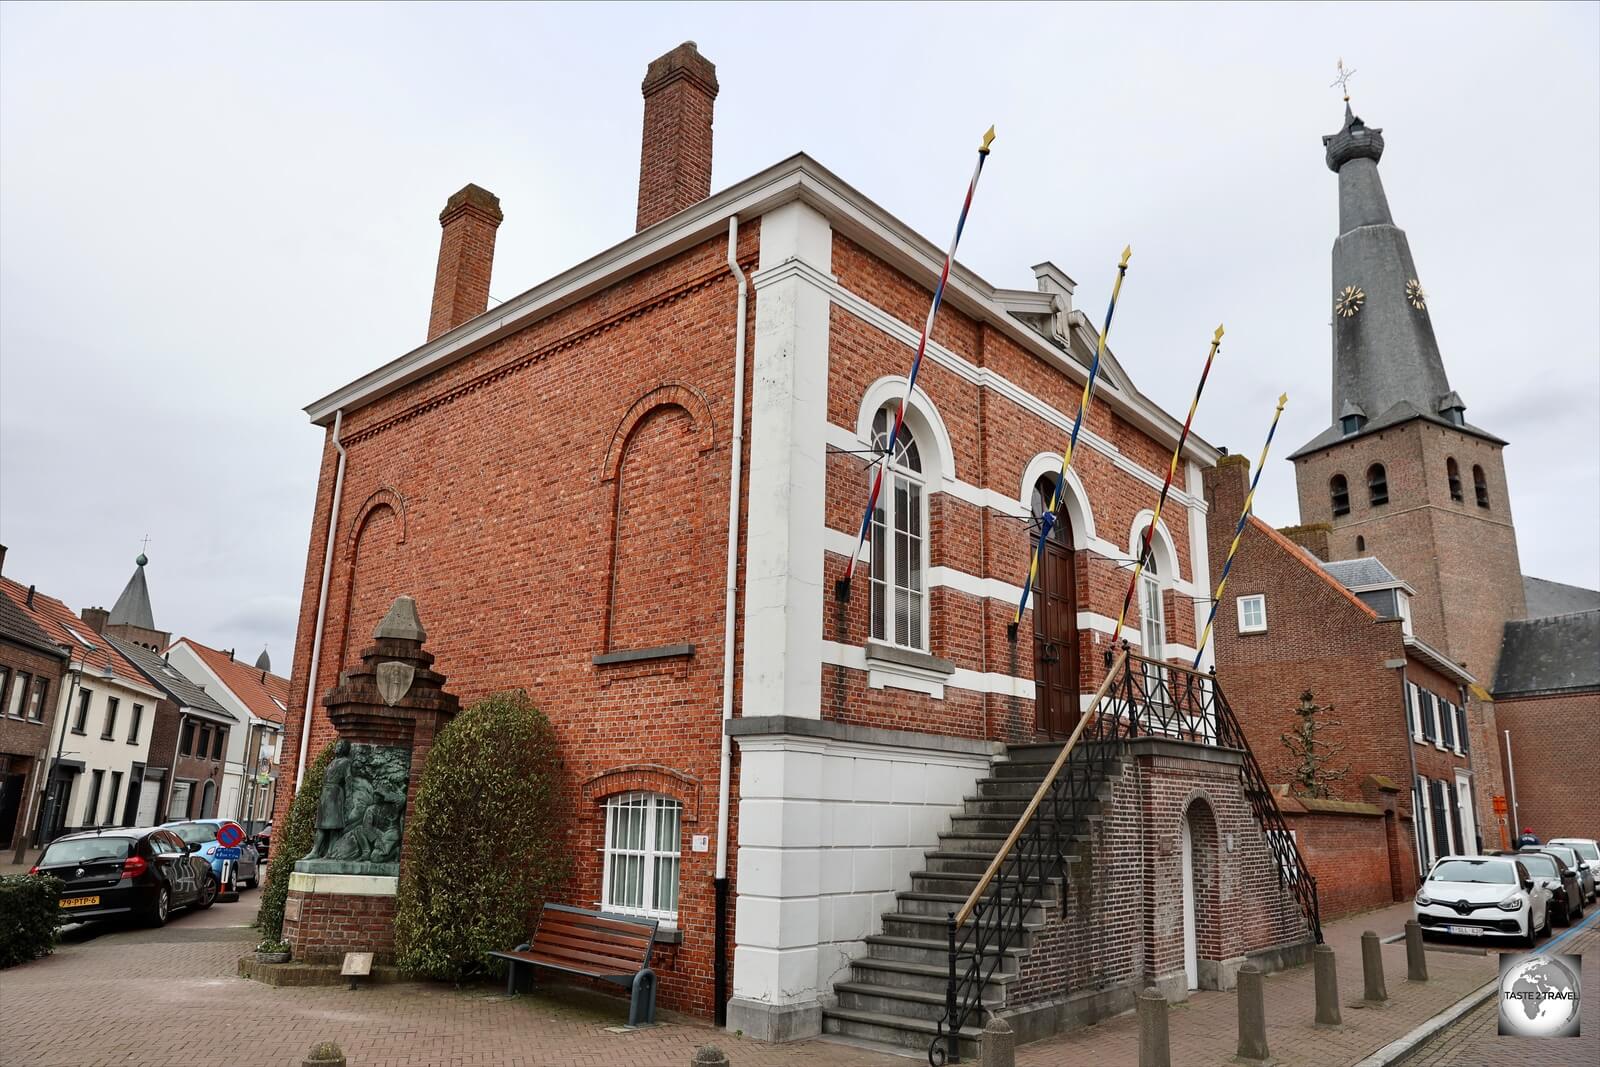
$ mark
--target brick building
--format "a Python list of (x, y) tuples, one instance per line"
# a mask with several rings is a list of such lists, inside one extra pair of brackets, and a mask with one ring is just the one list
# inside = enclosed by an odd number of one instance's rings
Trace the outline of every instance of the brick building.
[[(55, 722), (56, 705), (53, 698), (59, 691), (68, 667), (68, 651), (55, 643), (4, 591), (0, 591), (0, 849), (17, 848), (19, 856), (28, 838), (28, 810), (44, 776), (48, 760), (48, 744)], [(0, 569), (4, 565), (5, 547), (0, 544)]]
[(236, 819), (252, 831), (271, 816), (276, 797), (277, 771), (281, 757), (284, 718), (289, 699), (289, 680), (271, 672), (271, 661), (264, 649), (252, 665), (236, 657), (233, 649), (216, 649), (190, 637), (180, 637), (165, 650), (168, 658), (184, 675), (200, 685), (238, 720), (239, 727), (228, 736), (223, 794), (218, 810), (221, 816)]
[[(1414, 634), (1413, 590), (1374, 557), (1327, 563), (1313, 553), (1326, 545), (1325, 529), (1290, 531), (1310, 549), (1252, 516), (1245, 528), (1214, 629), (1215, 653), (1221, 680), (1270, 782), (1289, 784), (1298, 762), (1281, 739), (1297, 725), (1296, 708), (1307, 691), (1339, 726), (1329, 733), (1333, 743), (1345, 746), (1330, 763), (1346, 774), (1331, 786), (1333, 805), (1302, 799), (1285, 804), (1319, 884), (1325, 915), (1339, 915), (1404, 899), (1416, 890), (1421, 872), (1439, 855), (1501, 845), (1495, 833), (1484, 843), (1474, 809), (1474, 741), (1467, 726), (1465, 691), (1476, 679)], [(1214, 569), (1219, 570), (1249, 483), (1249, 462), (1242, 456), (1226, 456), (1206, 475)]]
[[(951, 278), (854, 590), (836, 597), (865, 504), (869, 459), (880, 454), (943, 252), (803, 153), (710, 195), (714, 67), (687, 43), (648, 66), (636, 235), (486, 311), (500, 202), (472, 185), (448, 199), (427, 342), (307, 407), (326, 435), (310, 539), (285, 741), (296, 776), (334, 734), (321, 703), (397, 594), (416, 597), (438, 665), (464, 704), (500, 689), (526, 688), (555, 723), (574, 804), (571, 853), (580, 859), (563, 901), (661, 917), (667, 929), (656, 963), (668, 1006), (721, 1016), (747, 1033), (775, 1039), (829, 1029), (924, 1044), (937, 1016), (917, 953), (939, 954), (953, 886), (977, 884), (968, 846), (997, 843), (1021, 808), (1003, 778), (1029, 766), (1017, 744), (1066, 735), (1105, 674), (1105, 655), (1122, 637), (1152, 660), (1189, 664), (1211, 577), (1201, 473), (1217, 452), (1191, 437), (1130, 625), (1114, 635), (1131, 549), (1146, 527), (1181, 424), (1138, 392), (1126, 367), (1109, 354), (1064, 494), (1064, 519), (1045, 554), (1036, 606), (1009, 632), (1042, 499), (1048, 498), (1095, 343), (1094, 325), (1073, 304), (1075, 282), (1052, 263), (1034, 267), (1035, 289), (1001, 289), (957, 265)], [(1214, 728), (1124, 752), (1124, 821), (1097, 824), (1089, 865), (1129, 893), (1110, 939), (1111, 904), (1092, 877), (1055, 918), (1018, 990), (1089, 997), (1076, 1020), (1129, 1003), (1136, 985), (1225, 985), (1244, 958), (1274, 959), (1306, 941), (1307, 926), (1241, 793), (1238, 754), (1216, 748)], [(731, 892), (727, 924), (718, 925), (720, 892)]]

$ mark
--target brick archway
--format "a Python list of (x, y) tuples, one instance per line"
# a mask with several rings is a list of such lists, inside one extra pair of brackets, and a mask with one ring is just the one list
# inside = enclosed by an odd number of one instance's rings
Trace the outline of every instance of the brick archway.
[(1223, 934), (1221, 892), (1223, 879), (1221, 841), (1215, 809), (1210, 798), (1203, 791), (1195, 790), (1185, 806), (1180, 820), (1188, 827), (1191, 846), (1195, 933), (1199, 988), (1220, 988), (1220, 964), (1225, 958)]

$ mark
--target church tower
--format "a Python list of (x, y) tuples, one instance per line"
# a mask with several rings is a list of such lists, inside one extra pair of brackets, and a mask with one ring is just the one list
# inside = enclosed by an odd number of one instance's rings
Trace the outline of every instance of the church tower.
[(1377, 168), (1384, 149), (1383, 133), (1354, 115), (1347, 101), (1342, 129), (1323, 139), (1328, 167), (1338, 175), (1339, 233), (1332, 247), (1332, 386), (1330, 426), (1289, 457), (1295, 463), (1301, 522), (1330, 524), (1330, 559), (1376, 556), (1414, 588), (1413, 621), (1415, 635), (1466, 665), (1484, 688), (1492, 687), (1505, 623), (1525, 616), (1524, 590), (1502, 456), (1505, 441), (1466, 421), (1464, 400), (1450, 386), (1432, 326), (1426, 295), (1404, 231), (1395, 225)]

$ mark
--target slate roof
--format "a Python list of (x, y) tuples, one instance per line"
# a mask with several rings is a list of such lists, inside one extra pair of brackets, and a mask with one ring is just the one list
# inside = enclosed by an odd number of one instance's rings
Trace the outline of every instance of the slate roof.
[(1353, 441), (1366, 435), (1390, 428), (1413, 419), (1421, 419), (1504, 446), (1506, 441), (1470, 423), (1454, 424), (1437, 413), (1424, 411), (1407, 401), (1400, 401), (1391, 406), (1376, 418), (1369, 420), (1360, 430), (1346, 435), (1338, 424), (1330, 426), (1288, 456), (1292, 460), (1338, 443)]
[(1326, 570), (1326, 565), (1302, 546), (1293, 541), (1253, 514), (1249, 517), (1248, 526), (1259, 531), (1291, 558), (1296, 560), (1347, 600), (1360, 611), (1373, 618), (1378, 618), (1377, 612), (1358, 597), (1343, 583)]
[(183, 637), (177, 641), (187, 645), (195, 654), (250, 711), (259, 718), (279, 724), (284, 723), (289, 699), (289, 680), (234, 659), (225, 651), (210, 648), (191, 638)]
[(1510, 622), (1506, 624), (1494, 691), (1496, 698), (1519, 694), (1600, 689), (1600, 609), (1550, 617)]
[(1600, 591), (1524, 575), (1523, 579), (1528, 619), (1537, 619), (1600, 609)]
[(109, 624), (129, 625), (150, 630), (156, 630), (144, 570), (146, 559), (142, 554), (138, 558), (135, 571), (114, 605), (107, 620)]
[(134, 643), (112, 637), (106, 637), (118, 650), (138, 667), (145, 676), (179, 705), (228, 722), (238, 722), (237, 717), (221, 705), (198, 685), (186, 677), (160, 655)]
[(1393, 586), (1406, 584), (1375, 557), (1365, 557), (1339, 561), (1319, 561), (1322, 568), (1347, 588), (1353, 591), (1378, 586)]
[(35, 623), (18, 603), (13, 603), (9, 596), (0, 593), (0, 637), (28, 648), (64, 659), (68, 658), (67, 651), (51, 639), (49, 635)]
[(33, 609), (25, 608), (27, 588), (8, 577), (0, 577), (0, 590), (58, 645), (71, 649), (73, 659), (85, 663), (85, 683), (90, 684), (102, 677), (105, 667), (109, 664), (116, 679), (144, 690), (150, 690), (150, 683), (139, 670), (61, 601), (36, 590)]

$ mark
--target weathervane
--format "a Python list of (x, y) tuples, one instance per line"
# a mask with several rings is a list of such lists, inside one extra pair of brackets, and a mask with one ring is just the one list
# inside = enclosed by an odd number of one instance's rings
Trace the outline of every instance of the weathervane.
[(1347, 70), (1344, 66), (1342, 56), (1337, 63), (1338, 75), (1335, 80), (1330, 86), (1338, 88), (1342, 91), (1344, 102), (1349, 103), (1350, 97), (1348, 90), (1348, 83), (1351, 77), (1357, 72), (1353, 69)]

